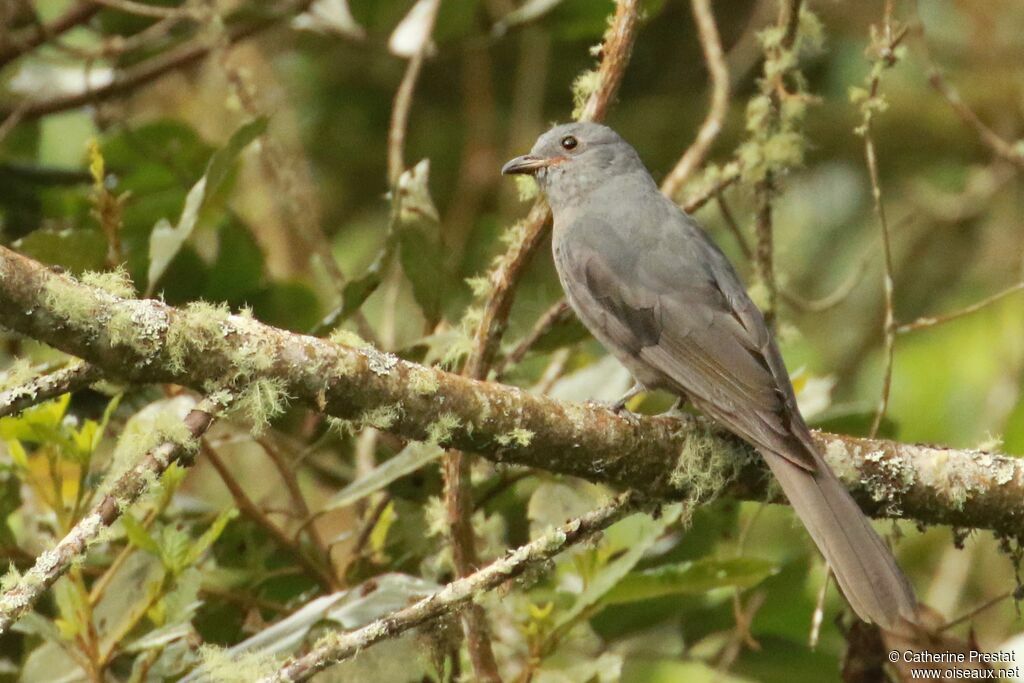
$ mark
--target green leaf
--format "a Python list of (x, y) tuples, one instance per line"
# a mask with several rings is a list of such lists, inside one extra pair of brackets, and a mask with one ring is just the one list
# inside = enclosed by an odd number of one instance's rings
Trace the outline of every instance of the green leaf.
[(89, 612), (85, 605), (84, 597), (76, 584), (66, 577), (62, 577), (55, 585), (53, 591), (60, 616), (55, 622), (63, 638), (70, 641), (77, 635), (87, 632), (89, 625), (86, 621), (86, 616)]
[(610, 537), (607, 541), (613, 543), (617, 540), (615, 536), (627, 527), (630, 543), (627, 550), (614, 559), (600, 566), (587, 582), (586, 587), (576, 597), (572, 606), (561, 614), (556, 622), (556, 629), (561, 630), (569, 626), (585, 614), (600, 601), (635, 567), (645, 553), (669, 526), (679, 519), (681, 512), (681, 505), (675, 504), (665, 508), (658, 520), (646, 514), (634, 514), (609, 528), (606, 533)]
[(107, 244), (105, 238), (98, 230), (88, 229), (72, 229), (57, 230), (44, 228), (36, 230), (13, 244), (14, 248), (24, 255), (47, 264), (61, 266), (76, 275), (88, 270), (102, 270), (106, 265)]
[(754, 586), (778, 571), (776, 565), (766, 560), (755, 558), (738, 558), (722, 560), (706, 558), (700, 560), (668, 565), (641, 571), (631, 572), (622, 578), (602, 599), (602, 604), (611, 605), (637, 601), (677, 594), (699, 594), (719, 588), (730, 587), (745, 589)]
[(430, 236), (418, 226), (405, 225), (399, 229), (400, 257), (403, 271), (411, 283), (414, 297), (431, 327), (440, 317), (442, 299), (445, 293), (445, 274), (443, 266), (444, 258), (439, 240)]
[(440, 458), (444, 451), (438, 446), (420, 442), (411, 442), (396, 455), (364, 476), (352, 482), (336, 494), (327, 504), (324, 509), (329, 510), (347, 506), (387, 486), (396, 480), (419, 469), (425, 465)]
[(160, 548), (156, 541), (150, 536), (148, 532), (129, 512), (122, 516), (121, 520), (126, 536), (131, 544), (140, 549), (159, 557), (160, 555)]
[(226, 145), (211, 157), (205, 174), (189, 191), (177, 225), (171, 225), (167, 219), (161, 219), (154, 227), (150, 236), (149, 251), (150, 261), (147, 276), (147, 293), (151, 293), (171, 262), (195, 230), (201, 212), (218, 194), (225, 180), (242, 150), (266, 129), (267, 121), (266, 117), (259, 117), (243, 125), (231, 137)]
[(192, 546), (186, 558), (186, 565), (194, 565), (207, 550), (220, 536), (229, 522), (238, 516), (238, 510), (234, 508), (230, 508), (221, 512), (210, 526), (199, 538)]

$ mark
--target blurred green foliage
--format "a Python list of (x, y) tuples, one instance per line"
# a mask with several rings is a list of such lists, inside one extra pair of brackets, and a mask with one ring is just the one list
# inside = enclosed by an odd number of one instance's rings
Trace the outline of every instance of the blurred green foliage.
[[(283, 24), (105, 103), (0, 126), (0, 241), (22, 253), (77, 274), (111, 268), (111, 230), (135, 286), (176, 304), (209, 299), (290, 330), (373, 332), (381, 345), (411, 359), (435, 362), (464, 341), (460, 326), (476, 299), (465, 279), (484, 274), (506, 246), (501, 237), (528, 208), (498, 173), (503, 160), (524, 152), (550, 123), (569, 118), (572, 80), (595, 61), (589, 50), (602, 37), (612, 3), (602, 0), (444, 0), (414, 97), (404, 152), (407, 167), (430, 160), (404, 191), (386, 180), (390, 115), (407, 61), (388, 52), (388, 37), (412, 6), (411, 0), (348, 0), (360, 37), (294, 30)], [(261, 516), (249, 514), (201, 454), (192, 470), (173, 468), (0, 645), (2, 680), (174, 680), (200, 664), (226, 680), (264, 669), (331, 623), (350, 628), (394, 609), (452, 577), (440, 506), (437, 454), (383, 437), (332, 429), (298, 407), (274, 423), (269, 445), (253, 442), (243, 424), (222, 424), (207, 440)], [(498, 658), (512, 675), (531, 666), (534, 681), (837, 681), (844, 639), (833, 623), (843, 603), (830, 591), (818, 648), (806, 645), (824, 568), (786, 510), (720, 500), (689, 517), (670, 508), (658, 519), (632, 516), (501, 596), (481, 599), (495, 625)], [(1024, 278), (1024, 195), (1019, 166), (998, 157), (927, 83), (936, 64), (982, 120), (1012, 145), (1024, 136), (1024, 6), (1018, 0), (921, 0), (918, 11), (896, 2), (896, 18), (912, 26), (905, 55), (884, 76), (872, 126), (893, 240), (896, 321), (955, 312)], [(799, 64), (811, 98), (799, 121), (805, 163), (784, 173), (774, 207), (781, 340), (811, 422), (831, 430), (866, 435), (879, 399), (883, 363), (882, 255), (858, 125), (862, 114), (848, 95), (870, 75), (870, 26), (882, 22), (882, 3), (810, 3), (823, 26), (824, 47)], [(124, 460), (139, 457), (139, 436), (181, 413), (180, 399), (155, 389), (102, 386), (0, 420), (0, 553), (18, 569), (68, 531)], [(1017, 293), (960, 319), (898, 336), (885, 437), (1024, 454), (1024, 294)], [(708, 105), (706, 69), (687, 1), (651, 0), (610, 123), (633, 143), (659, 180), (689, 145)], [(129, 68), (203, 32), (187, 19), (120, 55), (116, 42), (152, 28), (156, 20), (105, 7), (91, 20), (0, 69), (0, 108), (16, 108), (29, 85), (52, 97), (82, 81), (84, 69)], [(484, 560), (596, 505), (608, 493), (597, 486), (476, 463), (472, 482), (480, 505), (473, 518)], [(901, 523), (897, 551), (924, 600), (950, 618), (1013, 587), (1014, 570), (988, 534), (973, 534), (962, 550), (952, 547), (948, 529), (919, 533)], [(502, 379), (529, 388), (562, 364), (550, 393), (572, 401), (615, 394), (626, 378), (571, 318), (549, 330)], [(762, 58), (755, 32), (776, 19), (774, 2), (719, 0), (713, 4), (732, 75), (733, 99), (709, 161), (724, 166), (747, 137), (747, 102), (758, 95)], [(449, 627), (391, 642), (335, 672), (333, 680), (440, 680), (461, 666)], [(503, 344), (508, 351), (561, 295), (549, 258), (542, 252), (529, 267), (516, 299)], [(981, 650), (992, 650), (1021, 628), (1020, 617), (1006, 600), (974, 624)], [(105, 166), (105, 190), (125, 200), (115, 226), (97, 220), (88, 145), (94, 139)], [(35, 0), (0, 10), (15, 32), (59, 17), (74, 0)], [(5, 333), (3, 353), (10, 383), (28, 360), (37, 372), (58, 362), (53, 353)], [(754, 273), (713, 201), (696, 214), (750, 281)], [(753, 187), (743, 181), (723, 194), (747, 239), (752, 239)], [(269, 13), (275, 2), (213, 2), (229, 27)], [(793, 304), (826, 296), (854, 277), (852, 290), (826, 311)], [(325, 587), (298, 557), (338, 578)], [(38, 74), (37, 67), (60, 67), (71, 84)], [(655, 395), (632, 405), (654, 411), (667, 401)], [(153, 240), (160, 221), (182, 239)], [(313, 598), (324, 600), (321, 612), (299, 610)]]

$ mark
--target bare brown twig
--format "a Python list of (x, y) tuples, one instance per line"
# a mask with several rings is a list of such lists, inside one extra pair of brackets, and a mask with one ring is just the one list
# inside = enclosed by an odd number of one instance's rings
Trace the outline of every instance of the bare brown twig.
[(692, 0), (691, 5), (701, 44), (711, 81), (711, 102), (706, 116), (695, 139), (662, 183), (661, 189), (666, 196), (673, 198), (678, 194), (694, 171), (700, 166), (721, 130), (728, 110), (730, 87), (730, 76), (711, 6), (710, 0)]
[(88, 22), (100, 10), (100, 6), (87, 0), (80, 1), (73, 5), (61, 15), (48, 24), (32, 26), (20, 33), (10, 32), (0, 44), (0, 68), (52, 39), (61, 35), (74, 28)]
[(905, 334), (949, 322), (976, 312), (1003, 299), (1008, 296), (1024, 289), (1024, 282), (1019, 282), (990, 296), (956, 311), (942, 315), (921, 317), (911, 322), (898, 325), (895, 330), (896, 334)]
[[(22, 119), (26, 120), (99, 102), (128, 93), (178, 69), (186, 67), (205, 58), (214, 47), (202, 39), (195, 39), (170, 49), (118, 73), (109, 84), (78, 93), (74, 93), (36, 101), (29, 100), (4, 109), (0, 109), (0, 116), (7, 116), (20, 109)], [(313, 0), (296, 0), (277, 14), (228, 28), (228, 42), (234, 43), (254, 36), (307, 9)]]
[(266, 532), (277, 544), (281, 549), (289, 553), (310, 577), (317, 581), (325, 591), (336, 590), (339, 586), (335, 577), (321, 566), (310, 559), (295, 540), (277, 525), (273, 523), (249, 497), (215, 450), (204, 439), (201, 443), (201, 450), (204, 457), (215, 469), (241, 512)]

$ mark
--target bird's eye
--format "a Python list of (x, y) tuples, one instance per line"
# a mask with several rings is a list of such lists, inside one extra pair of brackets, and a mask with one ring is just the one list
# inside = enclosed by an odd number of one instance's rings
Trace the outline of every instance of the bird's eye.
[(569, 135), (562, 138), (560, 142), (561, 145), (565, 150), (570, 151), (574, 149), (578, 146), (578, 140), (573, 136)]

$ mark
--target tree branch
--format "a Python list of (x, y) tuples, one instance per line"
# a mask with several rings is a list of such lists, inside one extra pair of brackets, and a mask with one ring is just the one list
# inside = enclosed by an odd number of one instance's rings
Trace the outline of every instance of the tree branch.
[(37, 25), (25, 30), (26, 35), (15, 33), (8, 33), (6, 39), (0, 34), (0, 69), (12, 61), (31, 51), (55, 37), (59, 36), (75, 27), (87, 22), (102, 8), (97, 4), (86, 1), (74, 4), (66, 11), (48, 24)]
[[(109, 83), (101, 87), (42, 100), (22, 102), (7, 108), (0, 108), (0, 118), (17, 113), (20, 120), (27, 120), (99, 102), (127, 93), (151, 82), (175, 70), (194, 64), (207, 56), (215, 47), (201, 37), (182, 44), (122, 71)], [(242, 25), (229, 27), (227, 40), (230, 44), (251, 37), (308, 8), (313, 0), (297, 0), (280, 12)]]
[[(669, 500), (688, 495), (688, 481), (678, 462), (696, 447), (742, 463), (728, 493), (745, 499), (764, 499), (767, 472), (751, 447), (700, 419), (659, 416), (627, 420), (600, 406), (559, 401), (495, 383), (479, 381), (401, 360), (370, 347), (354, 348), (268, 326), (243, 315), (212, 315), (206, 307), (176, 309), (156, 300), (121, 299), (0, 246), (0, 324), (93, 363), (108, 377), (143, 383), (174, 383), (197, 389), (237, 376), (240, 368), (249, 368), (250, 378), (276, 380), (291, 397), (339, 418), (357, 420), (375, 408), (392, 407), (395, 418), (386, 431), (410, 439), (426, 439), (439, 416), (448, 414), (447, 424), (457, 422), (442, 439), (443, 445), (476, 452), (496, 462), (512, 463), (644, 491), (648, 495)], [(868, 513), (916, 520), (923, 523), (985, 528), (1016, 536), (1024, 519), (1024, 460), (980, 452), (819, 433), (815, 437), (823, 453)]]
[(16, 414), (27, 408), (50, 399), (88, 386), (101, 378), (101, 372), (95, 367), (87, 363), (75, 363), (64, 368), (38, 376), (19, 386), (0, 392), (0, 417)]
[(540, 564), (635, 511), (639, 505), (638, 496), (626, 492), (611, 503), (570, 522), (513, 551), (505, 557), (498, 560), (466, 577), (454, 581), (441, 590), (405, 608), (381, 618), (349, 633), (331, 632), (320, 640), (310, 652), (287, 663), (275, 675), (264, 678), (259, 683), (278, 683), (302, 681), (378, 642), (395, 637), (409, 630), (457, 609), (484, 592), (492, 590), (506, 583), (531, 566)]
[(208, 429), (213, 420), (212, 407), (204, 403), (193, 409), (184, 419), (184, 426), (192, 442), (186, 443), (170, 439), (164, 441), (150, 451), (132, 468), (118, 478), (109, 491), (74, 527), (55, 547), (39, 556), (34, 565), (24, 576), (16, 578), (12, 585), (6, 587), (0, 599), (0, 634), (5, 633), (16, 620), (26, 613), (50, 586), (71, 567), (72, 563), (83, 556), (89, 545), (103, 529), (111, 525), (169, 466), (191, 451), (192, 443)]

